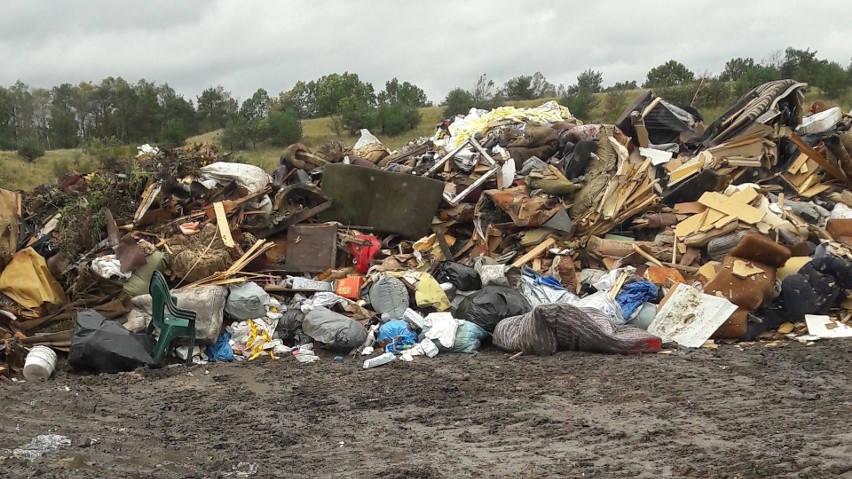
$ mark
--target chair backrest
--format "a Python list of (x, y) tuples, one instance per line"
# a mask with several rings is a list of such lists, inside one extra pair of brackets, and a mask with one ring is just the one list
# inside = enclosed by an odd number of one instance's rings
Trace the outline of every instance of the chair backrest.
[(164, 323), (165, 309), (170, 298), (170, 293), (168, 285), (164, 277), (161, 272), (155, 271), (151, 278), (149, 286), (149, 292), (152, 298), (152, 321), (157, 328), (162, 328)]

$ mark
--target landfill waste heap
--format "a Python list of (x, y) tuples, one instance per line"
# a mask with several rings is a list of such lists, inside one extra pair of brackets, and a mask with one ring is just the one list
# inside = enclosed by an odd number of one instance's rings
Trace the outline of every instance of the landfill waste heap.
[(474, 110), (439, 124), (434, 137), (415, 139), (398, 151), (390, 151), (365, 129), (353, 147), (334, 140), (313, 151), (300, 143), (287, 147), (272, 175), (255, 166), (232, 162), (209, 145), (170, 150), (143, 145), (129, 172), (72, 175), (28, 193), (0, 190), (0, 378), (48, 379), (62, 359), (72, 371), (117, 372), (179, 360), (191, 362), (294, 358), (301, 363), (319, 361), (329, 349), (338, 361), (361, 356), (365, 368), (444, 353), (472, 353), (490, 344), (515, 355), (549, 355), (562, 350), (625, 354), (652, 353), (668, 348), (714, 347), (720, 341), (813, 341), (851, 335), (849, 290), (852, 286), (852, 117), (835, 108), (803, 106), (806, 84), (782, 79), (754, 88), (709, 126), (698, 111), (643, 92), (613, 124), (583, 124), (554, 101), (529, 109)]

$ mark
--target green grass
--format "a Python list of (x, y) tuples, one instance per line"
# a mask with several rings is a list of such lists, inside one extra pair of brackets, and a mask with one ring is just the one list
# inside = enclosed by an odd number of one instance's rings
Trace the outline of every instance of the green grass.
[(0, 151), (0, 186), (7, 189), (28, 191), (39, 185), (55, 182), (60, 174), (64, 172), (76, 171), (82, 173), (88, 173), (98, 168), (98, 162), (79, 149), (48, 150), (44, 156), (32, 162), (28, 162), (19, 157), (15, 151)]

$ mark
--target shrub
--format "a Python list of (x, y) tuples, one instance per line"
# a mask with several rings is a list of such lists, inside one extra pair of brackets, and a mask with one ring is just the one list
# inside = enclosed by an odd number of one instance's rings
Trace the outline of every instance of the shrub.
[(18, 140), (17, 149), (17, 154), (26, 161), (31, 162), (40, 157), (44, 156), (45, 151), (37, 139), (32, 137), (25, 137)]

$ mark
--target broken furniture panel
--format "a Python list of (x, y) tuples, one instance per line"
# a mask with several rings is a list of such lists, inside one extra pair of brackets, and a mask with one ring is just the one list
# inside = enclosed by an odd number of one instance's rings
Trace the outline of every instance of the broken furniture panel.
[(337, 224), (318, 224), (316, 225), (295, 225), (288, 228), (287, 241), (287, 247), (285, 257), (284, 271), (291, 272), (320, 272), (335, 268), (337, 248)]

